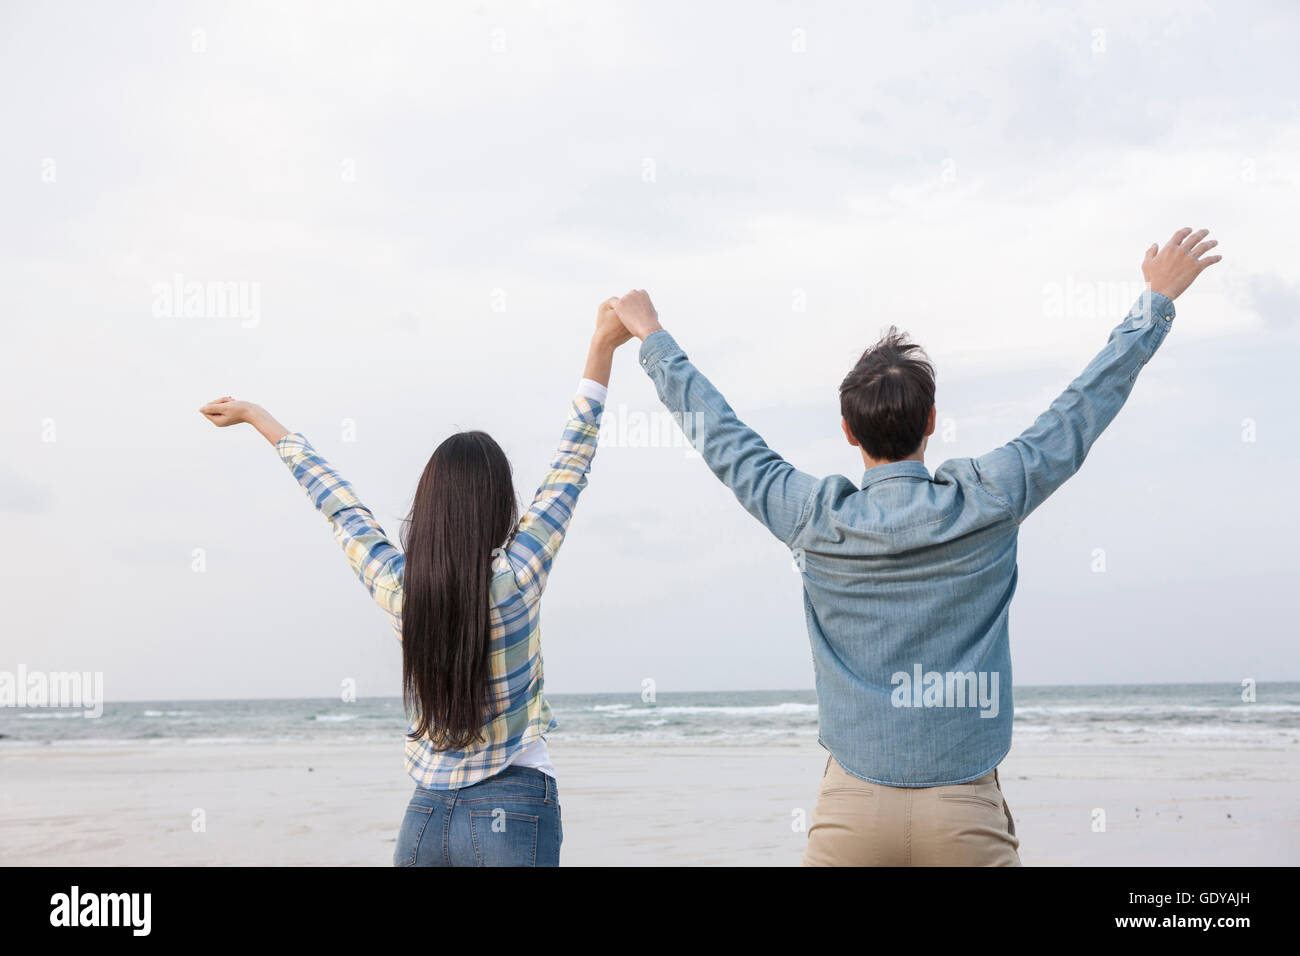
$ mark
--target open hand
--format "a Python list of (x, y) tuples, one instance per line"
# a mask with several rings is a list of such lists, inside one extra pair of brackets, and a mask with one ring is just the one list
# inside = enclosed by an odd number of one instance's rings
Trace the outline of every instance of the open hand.
[(250, 421), (258, 407), (250, 402), (234, 400), (231, 396), (225, 396), (207, 403), (198, 410), (217, 427), (225, 427)]
[(1194, 232), (1189, 228), (1183, 228), (1174, 233), (1162, 250), (1155, 243), (1147, 250), (1142, 267), (1143, 275), (1152, 291), (1159, 292), (1174, 300), (1185, 290), (1204, 269), (1221, 260), (1221, 255), (1205, 256), (1206, 252), (1218, 245), (1217, 240), (1207, 240), (1208, 230), (1202, 229)]
[(200, 413), (219, 428), (242, 423), (249, 423), (274, 446), (289, 431), (260, 406), (250, 402), (234, 400), (231, 396), (223, 396), (200, 407)]

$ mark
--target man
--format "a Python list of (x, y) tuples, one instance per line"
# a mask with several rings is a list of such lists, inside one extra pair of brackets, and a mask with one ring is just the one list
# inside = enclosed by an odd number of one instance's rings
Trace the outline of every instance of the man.
[(935, 428), (934, 374), (920, 349), (893, 329), (856, 364), (840, 386), (843, 431), (850, 445), (859, 448), (866, 470), (860, 487), (841, 475), (819, 480), (789, 465), (746, 426), (663, 328), (645, 291), (630, 291), (615, 307), (627, 329), (642, 340), (640, 362), (712, 471), (733, 490), (741, 504), (794, 552), (802, 577), (819, 703), (819, 740), (830, 751), (804, 859), (805, 865), (1019, 865), (1018, 840), (995, 770), (1010, 749), (1013, 713), (1007, 615), (1017, 579), (1016, 545), (1019, 524), (1081, 466), (1090, 448), (1124, 403), (1139, 371), (1163, 341), (1174, 319), (1173, 302), (1206, 267), (1220, 260), (1206, 230), (1176, 232), (1163, 248), (1149, 247), (1142, 266), (1148, 288), (1089, 365), (1023, 435), (984, 456), (946, 461), (931, 474), (923, 463), (927, 443)]

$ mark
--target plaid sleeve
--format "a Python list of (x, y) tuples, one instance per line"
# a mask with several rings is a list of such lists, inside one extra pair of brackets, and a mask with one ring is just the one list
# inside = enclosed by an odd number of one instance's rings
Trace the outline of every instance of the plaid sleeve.
[(580, 493), (587, 484), (587, 477), (596, 449), (603, 403), (580, 393), (574, 398), (558, 449), (530, 507), (522, 518), (508, 552), (518, 583), (524, 591), (535, 599), (540, 596), (545, 587), (553, 561), (562, 543)]
[(276, 444), (277, 452), (318, 510), (331, 522), (334, 536), (342, 547), (354, 572), (378, 604), (388, 613), (400, 636), (404, 556), (390, 540), (372, 514), (358, 499), (350, 483), (343, 479), (329, 462), (319, 455), (303, 435), (292, 432)]

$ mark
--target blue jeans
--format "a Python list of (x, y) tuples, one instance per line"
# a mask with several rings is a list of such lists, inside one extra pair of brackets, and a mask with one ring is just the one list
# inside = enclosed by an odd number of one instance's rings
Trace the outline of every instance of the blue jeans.
[(562, 836), (561, 811), (555, 779), (533, 768), (509, 767), (491, 778), (461, 789), (431, 790), (417, 787), (407, 808), (400, 827), (394, 857), (395, 866), (558, 866)]

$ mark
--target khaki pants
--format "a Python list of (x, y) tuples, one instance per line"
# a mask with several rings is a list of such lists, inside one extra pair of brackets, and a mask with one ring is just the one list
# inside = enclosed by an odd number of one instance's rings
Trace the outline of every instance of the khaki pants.
[(870, 783), (848, 774), (833, 757), (828, 760), (803, 861), (804, 866), (1019, 866), (1018, 841), (1010, 811), (1001, 792), (996, 771), (966, 784), (921, 788), (899, 788)]

